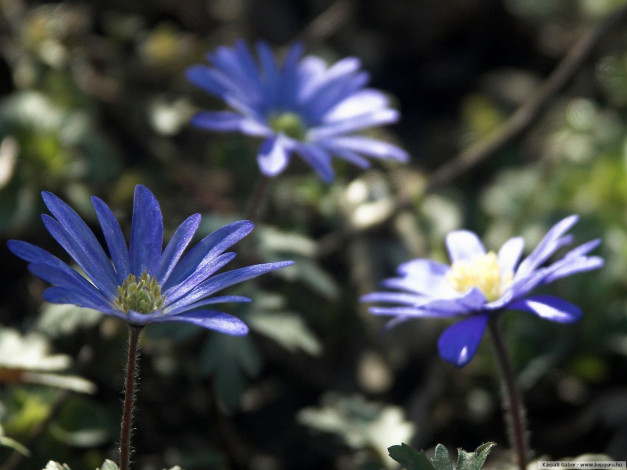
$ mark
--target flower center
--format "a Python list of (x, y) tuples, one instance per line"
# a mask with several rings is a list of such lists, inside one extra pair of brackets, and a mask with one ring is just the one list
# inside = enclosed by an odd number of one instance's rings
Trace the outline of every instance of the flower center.
[(118, 295), (115, 301), (116, 306), (127, 313), (131, 310), (144, 314), (148, 314), (153, 312), (162, 308), (165, 302), (165, 296), (161, 294), (161, 287), (156, 280), (156, 278), (152, 277), (144, 271), (140, 277), (130, 274), (123, 282), (121, 286), (119, 286), (117, 291)]
[(454, 263), (447, 275), (447, 279), (451, 286), (458, 292), (465, 292), (472, 287), (476, 287), (485, 295), (486, 299), (490, 302), (497, 300), (511, 283), (513, 279), (513, 270), (502, 270), (498, 263), (497, 255), (491, 251), (486, 254), (478, 256), (471, 261), (462, 261)]
[(301, 118), (297, 113), (291, 112), (282, 112), (271, 115), (269, 119), (269, 124), (272, 129), (277, 132), (281, 132), (288, 137), (297, 140), (304, 140), (306, 133), (306, 128)]

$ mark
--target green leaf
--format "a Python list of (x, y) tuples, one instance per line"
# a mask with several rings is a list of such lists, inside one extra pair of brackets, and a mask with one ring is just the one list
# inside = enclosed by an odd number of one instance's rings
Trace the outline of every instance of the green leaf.
[(299, 411), (297, 421), (319, 431), (332, 433), (338, 435), (351, 447), (355, 449), (362, 449), (366, 448), (374, 450), (380, 458), (382, 462), (387, 460), (389, 446), (393, 443), (410, 439), (414, 432), (414, 425), (406, 419), (403, 410), (399, 407), (367, 401), (359, 395), (345, 396), (334, 393), (328, 393), (323, 396), (320, 408), (305, 408)]
[(403, 443), (401, 446), (397, 445), (389, 447), (388, 450), (390, 457), (392, 458), (408, 470), (433, 470), (434, 468), (433, 464), (424, 453), (424, 451), (419, 452), (407, 444)]
[(227, 406), (234, 408), (239, 406), (240, 397), (247, 385), (247, 377), (256, 377), (261, 371), (262, 360), (259, 354), (248, 337), (235, 337), (219, 334), (214, 334), (209, 336), (203, 346), (199, 356), (201, 373), (212, 376), (215, 389)]
[(450, 460), (447, 448), (441, 444), (437, 444), (435, 450), (435, 454), (433, 460), (433, 464), (436, 470), (453, 470), (453, 466)]
[(5, 435), (4, 428), (0, 424), (0, 446), (8, 447), (18, 452), (27, 457), (31, 455), (29, 449), (19, 442)]
[(482, 467), (490, 451), (496, 444), (492, 442), (481, 444), (474, 452), (467, 452), (462, 449), (458, 449), (458, 458), (456, 470), (480, 470)]
[(318, 340), (299, 315), (290, 312), (272, 313), (259, 312), (252, 315), (248, 318), (248, 322), (251, 328), (273, 340), (291, 352), (295, 352), (301, 350), (313, 356), (318, 356), (322, 353), (322, 348)]

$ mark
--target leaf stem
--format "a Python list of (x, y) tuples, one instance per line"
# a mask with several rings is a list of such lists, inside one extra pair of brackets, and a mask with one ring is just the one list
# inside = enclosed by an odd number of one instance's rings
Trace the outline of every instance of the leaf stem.
[(245, 219), (256, 223), (256, 218), (260, 216), (260, 210), (271, 178), (261, 174), (256, 183), (247, 205), (245, 213)]
[(528, 453), (527, 444), (527, 435), (525, 417), (510, 358), (508, 353), (504, 345), (498, 325), (498, 316), (489, 318), (488, 327), (496, 355), (503, 383), (503, 405), (508, 426), (508, 432), (510, 441), (515, 453), (519, 470), (525, 470), (527, 465), (527, 457)]
[(120, 459), (120, 470), (128, 470), (130, 467), (132, 448), (131, 443), (134, 408), (136, 396), (138, 375), (139, 371), (138, 366), (140, 351), (140, 344), (139, 339), (142, 328), (134, 325), (129, 325), (128, 357), (125, 378), (125, 387), (121, 428), (119, 449)]

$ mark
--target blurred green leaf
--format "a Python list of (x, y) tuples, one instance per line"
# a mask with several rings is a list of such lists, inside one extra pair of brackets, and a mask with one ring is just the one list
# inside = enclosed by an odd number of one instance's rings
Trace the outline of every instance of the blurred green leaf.
[(317, 338), (298, 314), (289, 312), (273, 313), (259, 312), (250, 316), (247, 320), (252, 329), (270, 338), (291, 352), (301, 350), (314, 356), (319, 356), (322, 351), (321, 345)]
[(52, 461), (49, 461), (46, 466), (43, 470), (72, 470), (65, 464), (60, 464), (56, 462)]
[(76, 306), (68, 304), (55, 304), (45, 303), (41, 309), (41, 313), (37, 320), (36, 329), (44, 333), (49, 337), (54, 338), (71, 334), (81, 328), (87, 328), (95, 325), (104, 317), (101, 313), (95, 310)]
[(22, 444), (16, 440), (6, 436), (4, 431), (4, 427), (0, 425), (0, 446), (8, 447), (18, 452), (27, 457), (31, 454), (28, 448), (27, 448)]
[(321, 408), (306, 408), (300, 411), (297, 416), (298, 422), (317, 430), (332, 433), (338, 435), (350, 446), (354, 448), (370, 448), (376, 451), (382, 462), (387, 462), (388, 448), (392, 443), (407, 440), (414, 434), (414, 424), (406, 420), (402, 409), (396, 406), (370, 402), (358, 395), (344, 396), (334, 393), (327, 393), (322, 400)]
[(388, 449), (390, 457), (397, 461), (401, 465), (408, 470), (433, 470), (434, 466), (422, 450), (419, 452), (404, 443), (401, 445), (390, 446)]
[(48, 338), (38, 333), (30, 333), (25, 336), (12, 329), (5, 328), (0, 330), (0, 382), (11, 383), (30, 383), (68, 389), (84, 393), (94, 393), (95, 385), (89, 381), (80, 377), (51, 373), (68, 369), (72, 362), (70, 356), (49, 353), (50, 346)]
[(212, 376), (215, 389), (225, 403), (230, 407), (235, 408), (239, 406), (240, 398), (246, 387), (248, 377), (256, 377), (261, 370), (262, 360), (259, 354), (248, 337), (234, 337), (217, 333), (209, 336), (205, 342), (199, 356), (201, 373)]

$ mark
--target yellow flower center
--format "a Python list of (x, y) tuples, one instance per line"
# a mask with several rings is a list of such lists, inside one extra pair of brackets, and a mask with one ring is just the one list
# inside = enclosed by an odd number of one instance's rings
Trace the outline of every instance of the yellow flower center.
[(453, 264), (447, 276), (448, 281), (455, 291), (462, 293), (473, 287), (478, 288), (485, 296), (489, 302), (496, 300), (500, 298), (505, 289), (510, 285), (513, 279), (513, 271), (509, 269), (503, 270), (498, 263), (497, 255), (491, 251), (486, 254), (478, 256), (472, 260), (460, 261)]
[(269, 117), (269, 124), (272, 129), (277, 132), (281, 132), (286, 136), (298, 140), (304, 140), (306, 133), (306, 128), (301, 118), (297, 113), (289, 112), (280, 112)]
[(118, 286), (118, 295), (115, 301), (116, 306), (127, 313), (131, 310), (144, 314), (148, 314), (153, 312), (162, 308), (165, 302), (165, 296), (161, 294), (161, 287), (156, 280), (145, 272), (139, 277), (131, 274), (123, 282), (121, 286)]

